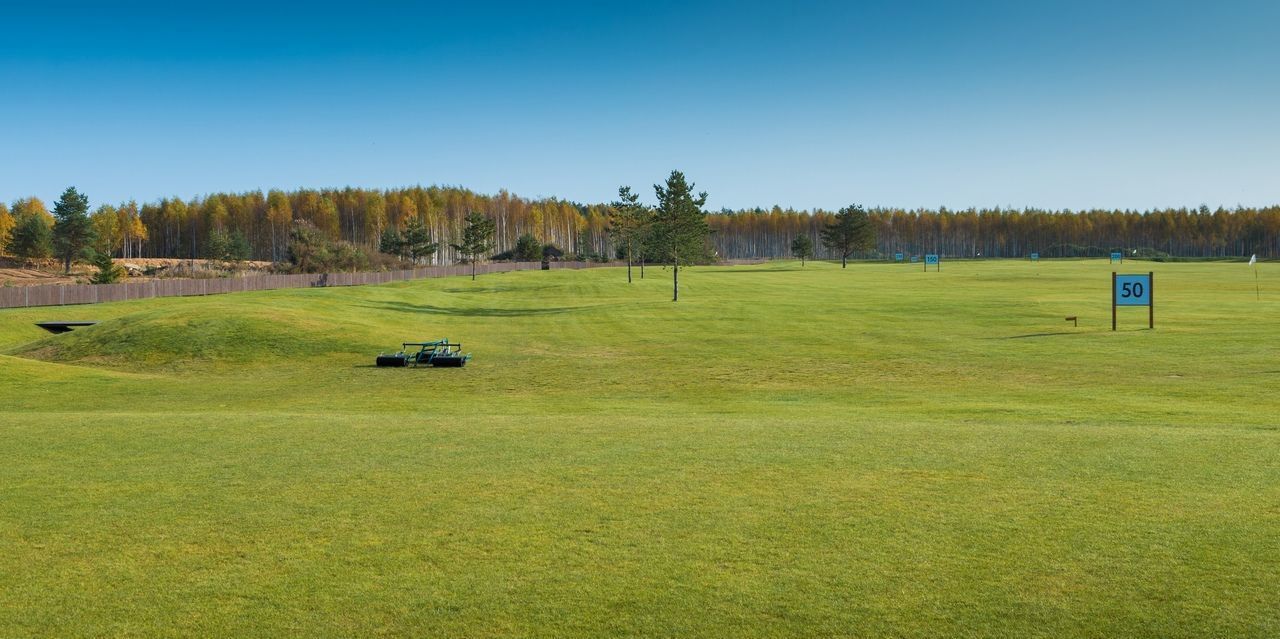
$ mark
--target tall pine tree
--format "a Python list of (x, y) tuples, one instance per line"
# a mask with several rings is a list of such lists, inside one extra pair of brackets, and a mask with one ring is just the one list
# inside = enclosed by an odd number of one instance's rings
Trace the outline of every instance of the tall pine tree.
[(88, 198), (73, 187), (68, 187), (55, 205), (53, 212), (55, 223), (53, 230), (53, 244), (56, 255), (62, 260), (65, 272), (69, 273), (72, 262), (79, 259), (94, 240), (94, 233), (88, 213), (89, 203)]
[(821, 239), (826, 247), (841, 256), (842, 269), (846, 267), (848, 257), (857, 251), (867, 250), (875, 246), (875, 232), (866, 213), (860, 205), (850, 205), (839, 210), (833, 222), (825, 226), (821, 233)]
[(495, 221), (477, 212), (469, 212), (465, 219), (466, 223), (461, 242), (450, 245), (471, 263), (471, 279), (475, 279), (476, 264), (480, 256), (492, 250), (492, 241), (496, 228)]
[(639, 203), (639, 194), (633, 193), (630, 186), (619, 187), (619, 199), (612, 203), (609, 218), (609, 233), (619, 247), (625, 254), (627, 261), (627, 282), (632, 283), (632, 265), (637, 246), (648, 223), (650, 215), (649, 208)]
[(678, 276), (681, 262), (688, 263), (705, 253), (706, 240), (710, 232), (704, 209), (707, 196), (705, 191), (693, 196), (694, 184), (688, 183), (683, 173), (674, 169), (664, 185), (653, 185), (659, 203), (654, 211), (651, 238), (655, 249), (673, 265), (673, 301), (678, 301)]

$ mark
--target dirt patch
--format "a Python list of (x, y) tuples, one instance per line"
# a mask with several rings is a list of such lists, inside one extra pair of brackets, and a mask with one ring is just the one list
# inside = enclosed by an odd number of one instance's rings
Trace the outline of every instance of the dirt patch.
[[(0, 286), (26, 286), (56, 284), (63, 285), (83, 283), (97, 270), (85, 264), (77, 264), (73, 266), (70, 274), (63, 273), (60, 264), (53, 260), (38, 260), (27, 262), (8, 257), (0, 257)], [(199, 277), (203, 274), (228, 272), (223, 262), (207, 260), (190, 260), (170, 258), (138, 258), (120, 259), (112, 260), (125, 269), (129, 275), (128, 281), (146, 281), (154, 279), (182, 279)], [(246, 261), (238, 265), (237, 272), (265, 273), (271, 270), (272, 262)]]

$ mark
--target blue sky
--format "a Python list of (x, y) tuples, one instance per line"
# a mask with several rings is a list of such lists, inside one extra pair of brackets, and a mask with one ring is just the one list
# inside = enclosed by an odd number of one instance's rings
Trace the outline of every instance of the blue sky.
[(836, 208), (849, 203), (906, 207), (1031, 206), (1060, 208), (1275, 204), (1280, 199), (1280, 2), (1157, 2), (585, 3), (270, 3), (0, 2), (0, 201), (34, 194), (50, 201), (72, 183), (99, 202), (275, 188), (446, 184), (592, 202), (612, 200), (619, 184), (632, 184), (651, 198), (650, 185), (677, 167), (710, 193), (709, 207), (787, 206)]

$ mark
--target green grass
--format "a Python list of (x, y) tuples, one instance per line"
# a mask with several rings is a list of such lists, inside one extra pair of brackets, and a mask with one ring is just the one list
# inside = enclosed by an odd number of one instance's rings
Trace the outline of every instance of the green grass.
[[(668, 271), (628, 286), (621, 270), (526, 272), (355, 288), (294, 290), (0, 312), (0, 636), (682, 636), (1275, 637), (1280, 632), (1280, 290), (1255, 300), (1253, 272), (1240, 264), (1143, 264), (1122, 270), (1156, 271), (1157, 330), (1147, 331), (1145, 309), (1121, 309), (1121, 331), (1110, 332), (1110, 266), (1104, 261), (948, 262), (938, 274), (907, 265), (699, 267), (682, 274), (682, 301), (670, 303)], [(476, 358), (465, 369), (397, 370), (372, 368), (373, 356), (400, 340), (459, 339)], [(48, 337), (32, 321), (97, 318), (101, 325)]]

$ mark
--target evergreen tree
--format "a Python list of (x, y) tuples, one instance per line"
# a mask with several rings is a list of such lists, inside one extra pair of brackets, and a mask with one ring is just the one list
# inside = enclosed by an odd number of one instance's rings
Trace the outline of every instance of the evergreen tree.
[(210, 232), (205, 244), (204, 252), (207, 259), (222, 261), (231, 261), (231, 235), (225, 231), (217, 228)]
[(403, 238), (398, 229), (393, 226), (388, 226), (382, 232), (379, 243), (379, 252), (401, 258), (403, 257), (405, 243)]
[(631, 191), (631, 186), (621, 186), (618, 191), (619, 199), (612, 204), (609, 219), (609, 233), (625, 255), (627, 262), (627, 282), (632, 283), (632, 262), (636, 252), (636, 248), (642, 239), (642, 235), (649, 221), (650, 211), (647, 207), (639, 203), (639, 195)]
[(328, 242), (321, 231), (313, 224), (305, 220), (296, 220), (293, 224), (289, 234), (287, 249), (288, 260), (293, 266), (294, 271), (304, 273), (316, 273), (324, 271), (330, 260)]
[(226, 259), (233, 262), (241, 262), (249, 259), (252, 254), (252, 248), (246, 236), (238, 228), (230, 233)]
[(664, 185), (654, 185), (658, 203), (654, 213), (650, 237), (653, 248), (673, 265), (673, 301), (678, 301), (678, 275), (681, 262), (689, 263), (701, 255), (705, 255), (706, 241), (710, 231), (703, 208), (707, 198), (705, 191), (693, 196), (694, 184), (688, 183), (682, 172), (673, 170)]
[(53, 231), (53, 243), (56, 254), (63, 262), (65, 272), (69, 273), (71, 264), (82, 256), (94, 239), (93, 229), (88, 214), (89, 202), (87, 197), (77, 192), (76, 187), (68, 187), (54, 207), (53, 213), (56, 220)]
[(238, 229), (229, 233), (215, 227), (214, 231), (209, 231), (209, 238), (205, 243), (205, 254), (212, 260), (227, 261), (227, 263), (237, 263), (248, 259), (252, 253), (252, 248), (248, 245), (248, 241)]
[(531, 234), (525, 233), (518, 238), (514, 252), (514, 259), (518, 261), (539, 261), (543, 259), (544, 248), (537, 238)]
[(23, 259), (39, 259), (49, 257), (52, 253), (52, 235), (50, 227), (46, 219), (39, 215), (26, 215), (19, 218), (9, 243), (9, 249), (12, 254)]
[(825, 226), (820, 235), (824, 245), (841, 256), (842, 268), (847, 267), (847, 258), (857, 251), (870, 249), (875, 246), (875, 232), (866, 213), (860, 205), (850, 205), (839, 210), (832, 223)]
[(97, 272), (89, 278), (92, 284), (109, 284), (114, 283), (121, 279), (125, 274), (124, 269), (114, 263), (110, 254), (103, 252), (92, 251), (92, 256), (90, 260), (91, 265), (97, 268)]
[(492, 239), (496, 229), (494, 221), (477, 212), (469, 212), (465, 219), (466, 223), (461, 241), (457, 244), (451, 244), (453, 248), (471, 263), (471, 275), (473, 282), (475, 278), (475, 266), (480, 256), (492, 250)]
[(801, 260), (803, 268), (806, 259), (812, 258), (814, 246), (811, 238), (807, 235), (799, 235), (792, 240), (791, 247), (792, 255)]
[(432, 242), (429, 231), (418, 217), (413, 217), (408, 221), (402, 241), (402, 252), (415, 263), (419, 263), (423, 259), (435, 254), (438, 248), (438, 243)]

